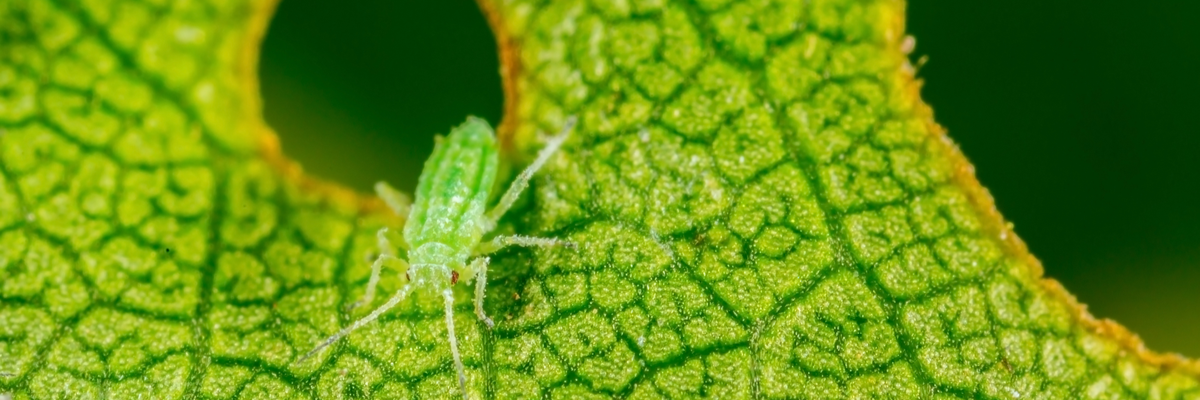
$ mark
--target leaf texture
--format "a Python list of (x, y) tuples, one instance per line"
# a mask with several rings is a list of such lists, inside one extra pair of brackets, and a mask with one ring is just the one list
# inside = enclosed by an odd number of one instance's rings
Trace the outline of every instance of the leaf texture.
[[(506, 230), (573, 240), (579, 250), (506, 250), (493, 258), (486, 305), (498, 324), (491, 332), (475, 320), (464, 284), (456, 318), (473, 398), (1101, 399), (1199, 399), (1196, 362), (1153, 353), (1116, 323), (1094, 320), (1055, 282), (1042, 279), (1040, 265), (1006, 226), (967, 164), (920, 101), (904, 48), (903, 3), (895, 0), (587, 1), (484, 0), (498, 38), (508, 101), (501, 134), (513, 159), (530, 154), (569, 114), (581, 117), (575, 136), (538, 176), (523, 205), (506, 220)], [(297, 356), (369, 310), (343, 311), (364, 291), (377, 228), (403, 223), (377, 201), (307, 177), (285, 159), (260, 115), (255, 68), (259, 42), (274, 4), (268, 1), (9, 0), (0, 5), (0, 374), (0, 392), (15, 399), (163, 398), (213, 399), (458, 398), (438, 299), (413, 298), (308, 363), (292, 365)], [(381, 283), (384, 292), (398, 287), (404, 274), (393, 271)]]

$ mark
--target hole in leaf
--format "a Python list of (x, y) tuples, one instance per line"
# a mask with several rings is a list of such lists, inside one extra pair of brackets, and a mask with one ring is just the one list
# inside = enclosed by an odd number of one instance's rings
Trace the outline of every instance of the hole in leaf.
[(495, 125), (501, 116), (503, 99), (495, 40), (478, 6), (470, 0), (454, 0), (442, 2), (354, 2), (333, 3), (317, 0), (282, 0), (268, 30), (262, 50), (260, 72), (266, 122), (279, 133), (285, 155), (301, 163), (307, 173), (370, 193), (375, 182), (382, 179), (405, 191), (412, 192), (426, 157), (431, 153), (434, 134), (444, 134), (471, 114), (482, 117)]

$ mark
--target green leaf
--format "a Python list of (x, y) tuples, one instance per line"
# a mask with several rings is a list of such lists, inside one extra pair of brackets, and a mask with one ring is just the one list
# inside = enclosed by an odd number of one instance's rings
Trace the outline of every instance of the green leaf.
[[(499, 323), (491, 332), (475, 321), (464, 285), (457, 317), (472, 396), (495, 398), (998, 398), (1193, 399), (1200, 395), (1200, 363), (1145, 350), (1137, 338), (1113, 322), (1095, 320), (1052, 280), (997, 213), (989, 196), (920, 99), (904, 49), (903, 3), (895, 0), (730, 1), (567, 1), (498, 0), (484, 3), (500, 42), (509, 104), (500, 132), (515, 160), (536, 151), (539, 131), (553, 131), (570, 114), (582, 118), (576, 135), (538, 177), (522, 208), (506, 222), (515, 232), (569, 238), (580, 250), (508, 250), (494, 257), (487, 308)], [(270, 0), (134, 1), (9, 0), (0, 5), (0, 248), (0, 399), (94, 398), (453, 398), (458, 396), (437, 299), (414, 298), (304, 365), (291, 361), (368, 310), (342, 311), (364, 291), (376, 228), (402, 224), (378, 201), (306, 177), (283, 156), (260, 115), (255, 69), (258, 45), (274, 4)], [(395, 288), (401, 278), (389, 273), (381, 289)]]

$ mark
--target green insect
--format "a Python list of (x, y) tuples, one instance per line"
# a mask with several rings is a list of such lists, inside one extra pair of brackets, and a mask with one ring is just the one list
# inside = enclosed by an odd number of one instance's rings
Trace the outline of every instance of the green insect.
[(497, 175), (498, 155), (495, 135), (488, 123), (480, 118), (468, 117), (467, 121), (455, 128), (444, 139), (438, 136), (432, 156), (426, 162), (418, 182), (415, 203), (410, 203), (405, 195), (382, 182), (376, 184), (376, 192), (397, 214), (409, 216), (404, 226), (402, 247), (407, 253), (407, 261), (393, 254), (386, 227), (378, 231), (377, 237), (380, 254), (372, 264), (372, 272), (363, 298), (351, 307), (372, 303), (383, 265), (405, 271), (406, 283), (384, 304), (327, 339), (296, 362), (302, 362), (346, 335), (376, 319), (415, 291), (443, 297), (448, 337), (461, 391), (466, 398), (464, 369), (458, 348), (453, 319), (454, 294), (452, 288), (461, 278), (475, 281), (475, 313), (490, 328), (495, 324), (484, 312), (483, 304), (489, 259), (487, 255), (507, 246), (572, 246), (568, 241), (517, 235), (497, 236), (488, 241), (483, 240), (528, 185), (531, 178), (561, 146), (575, 123), (575, 117), (568, 118), (560, 134), (550, 139), (532, 163), (520, 173), (491, 211), (484, 211)]

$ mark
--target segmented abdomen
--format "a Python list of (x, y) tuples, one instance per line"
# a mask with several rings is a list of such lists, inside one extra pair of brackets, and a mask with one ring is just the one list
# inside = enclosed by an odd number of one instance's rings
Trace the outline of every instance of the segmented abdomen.
[(414, 202), (404, 229), (404, 236), (410, 247), (415, 249), (428, 242), (438, 242), (453, 247), (461, 254), (468, 254), (482, 236), (481, 218), (486, 210), (486, 204), (497, 173), (498, 157), (494, 132), (485, 120), (469, 116), (467, 121), (453, 129), (450, 134), (436, 144), (433, 153), (426, 163), (419, 179)]

